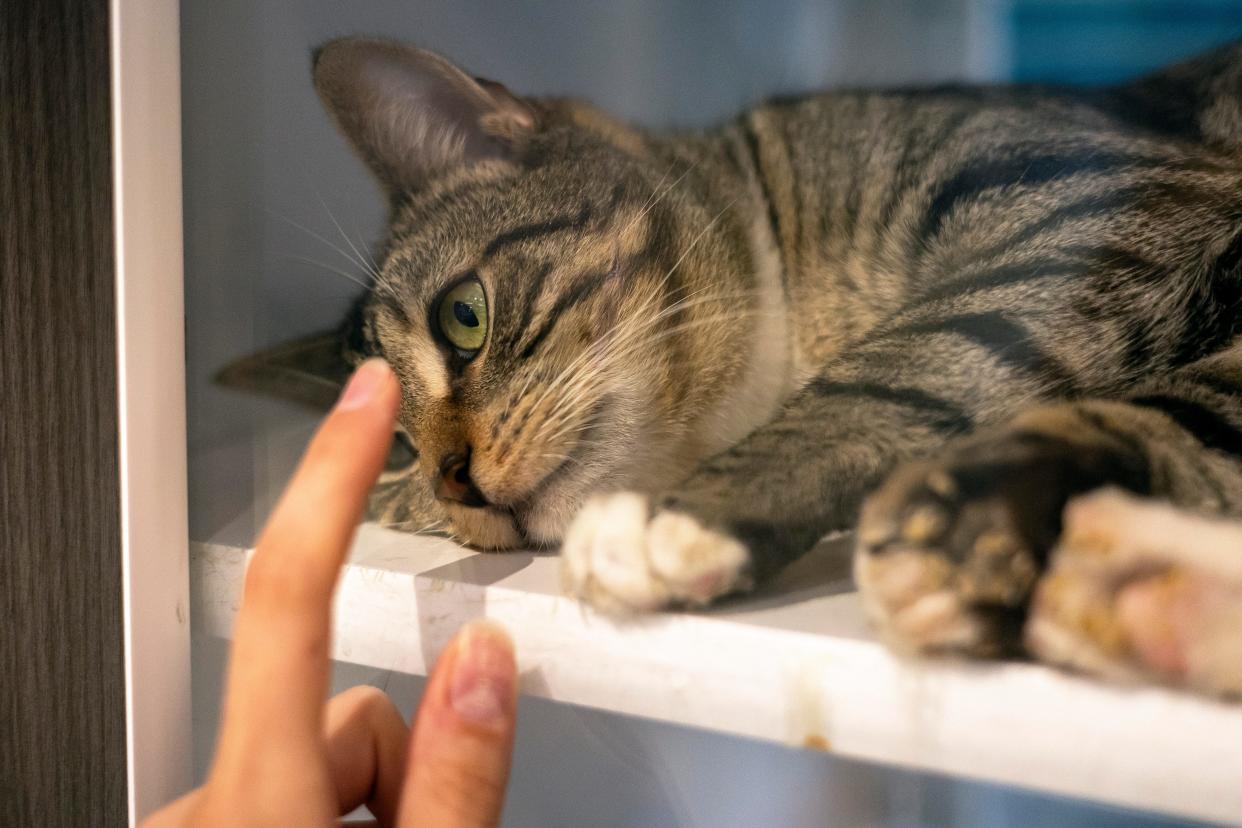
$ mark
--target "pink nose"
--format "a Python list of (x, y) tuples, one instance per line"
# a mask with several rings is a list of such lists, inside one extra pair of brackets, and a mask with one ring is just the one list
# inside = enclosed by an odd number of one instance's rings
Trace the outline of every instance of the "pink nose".
[(456, 452), (445, 455), (440, 464), (440, 472), (435, 488), (435, 496), (442, 501), (455, 502), (468, 507), (483, 507), (489, 503), (472, 481), (469, 470), (470, 453), (468, 448), (463, 452)]

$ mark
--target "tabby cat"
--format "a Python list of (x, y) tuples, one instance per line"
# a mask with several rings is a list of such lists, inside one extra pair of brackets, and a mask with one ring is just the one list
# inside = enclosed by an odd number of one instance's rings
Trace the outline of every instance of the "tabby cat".
[[(520, 97), (429, 52), (385, 40), (345, 37), (315, 52), (313, 75), (318, 95), (391, 198), (391, 224), (377, 277), (340, 334), (310, 339), (235, 367), (233, 379), (280, 383), (300, 395), (298, 375), (336, 376), (371, 354), (386, 357), (402, 381), (401, 438), (413, 462), (395, 467), (374, 496), (377, 518), (416, 529), (443, 517), (452, 536), (483, 549), (560, 545), (567, 592), (615, 613), (706, 603), (761, 582), (834, 530), (858, 525), (855, 573), (870, 613), (887, 640), (907, 651), (992, 656), (1029, 652), (1101, 672), (1143, 674), (1218, 691), (1242, 691), (1239, 562), (1125, 530), (1153, 497), (1196, 512), (1242, 515), (1242, 43), (1124, 85), (1092, 90), (955, 86), (897, 91), (847, 91), (769, 102), (714, 130), (642, 132), (580, 101)], [(1070, 529), (1049, 573), (1070, 498), (1105, 486), (1125, 490), (1070, 503)]]

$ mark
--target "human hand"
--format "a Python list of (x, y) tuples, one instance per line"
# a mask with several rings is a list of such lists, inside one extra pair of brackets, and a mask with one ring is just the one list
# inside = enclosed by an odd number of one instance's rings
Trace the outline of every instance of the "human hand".
[(433, 669), (412, 732), (388, 697), (373, 687), (354, 687), (325, 703), (330, 673), (331, 601), (338, 575), (370, 490), (383, 465), (400, 396), (396, 380), (385, 362), (373, 359), (359, 368), (314, 439), (263, 532), (247, 572), (242, 604), (236, 620), (220, 736), (207, 783), (149, 817), (147, 828), (199, 825), (334, 825), (338, 817), (365, 803), (382, 826), (491, 826), (498, 823), (510, 765), (515, 716), (515, 666), (511, 641), (498, 627), (476, 623), (465, 628), (450, 644)]

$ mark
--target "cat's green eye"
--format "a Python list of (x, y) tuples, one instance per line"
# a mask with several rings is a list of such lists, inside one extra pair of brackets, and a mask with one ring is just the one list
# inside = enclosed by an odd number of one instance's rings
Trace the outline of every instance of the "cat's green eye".
[(481, 283), (476, 279), (466, 279), (448, 290), (441, 299), (436, 315), (441, 334), (457, 350), (471, 354), (481, 348), (486, 338), (488, 319), (486, 297)]

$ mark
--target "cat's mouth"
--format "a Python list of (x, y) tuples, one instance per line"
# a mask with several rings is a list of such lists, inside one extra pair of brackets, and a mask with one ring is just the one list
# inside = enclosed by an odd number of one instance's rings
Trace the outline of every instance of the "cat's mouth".
[[(591, 406), (583, 418), (574, 442), (561, 460), (520, 497), (509, 503), (491, 501), (472, 508), (453, 507), (458, 514), (456, 521), (472, 544), (490, 548), (547, 547), (558, 543), (569, 517), (608, 470), (601, 464), (591, 464), (591, 453), (598, 446), (614, 413), (616, 402), (611, 395), (605, 394)], [(502, 522), (510, 525), (512, 532), (507, 532), (499, 526)]]

